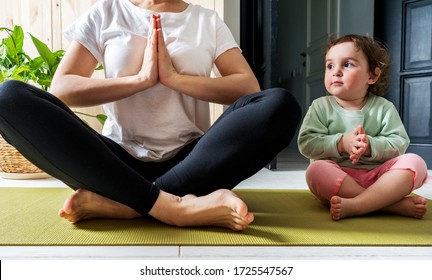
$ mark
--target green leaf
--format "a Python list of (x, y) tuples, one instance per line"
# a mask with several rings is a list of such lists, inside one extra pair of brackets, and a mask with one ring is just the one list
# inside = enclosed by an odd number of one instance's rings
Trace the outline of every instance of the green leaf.
[(37, 79), (36, 81), (42, 88), (46, 90), (47, 89), (51, 86), (51, 82), (52, 80), (50, 76), (42, 73)]
[(29, 66), (25, 65), (14, 68), (10, 76), (11, 78), (21, 80), (25, 82), (27, 82), (30, 80), (34, 80), (35, 78), (34, 74), (31, 70)]
[(72, 111), (77, 114), (96, 118), (103, 126), (105, 122), (107, 118), (108, 117), (104, 114), (99, 114), (95, 115), (89, 114), (83, 112), (77, 111)]
[(62, 59), (65, 53), (65, 51), (63, 50), (56, 50), (58, 51), (54, 51), (53, 54), (59, 61)]
[(29, 33), (34, 44), (38, 52), (45, 62), (48, 64), (49, 70), (51, 73), (51, 75), (53, 75), (55, 71), (54, 69), (58, 63), (55, 56), (51, 50), (49, 49), (47, 45)]
[(96, 118), (103, 126), (107, 118), (107, 116), (103, 114), (98, 114), (97, 113)]
[(2, 58), (6, 57), (6, 46), (2, 44), (0, 46), (0, 58)]
[(24, 37), (24, 33), (21, 27), (17, 25), (16, 24), (13, 31), (7, 28), (1, 28), (0, 31), (6, 31), (9, 35), (8, 37), (3, 39), (2, 41), (2, 45), (4, 45), (6, 49), (6, 54), (7, 56), (14, 65), (20, 65), (21, 61), (22, 61), (21, 56), (23, 52)]
[(82, 119), (80, 120), (83, 121), (86, 125), (90, 126), (88, 122), (86, 120)]
[(13, 32), (14, 31), (9, 28), (5, 27), (0, 27), (0, 32), (5, 31), (9, 33), (9, 34)]
[(36, 71), (42, 68), (43, 70), (44, 59), (43, 61), (42, 57), (38, 57), (34, 59), (29, 62), (30, 66), (33, 71)]
[(24, 38), (24, 34), (23, 30), (21, 26), (16, 25), (15, 27), (14, 25), (14, 30), (12, 34), (12, 38), (14, 39), (17, 52), (21, 53), (23, 52)]

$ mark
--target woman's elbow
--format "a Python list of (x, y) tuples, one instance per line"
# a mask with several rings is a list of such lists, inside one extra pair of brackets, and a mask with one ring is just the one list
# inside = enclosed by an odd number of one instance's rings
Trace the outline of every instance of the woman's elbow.
[(69, 96), (67, 93), (67, 92), (64, 87), (62, 87), (60, 82), (57, 80), (53, 80), (50, 87), (49, 92), (55, 96), (68, 106), (72, 106), (74, 104), (71, 104)]
[(59, 87), (59, 83), (58, 83), (53, 80), (51, 84), (51, 86), (49, 90), (49, 92), (57, 97), (62, 100), (63, 97), (61, 87), (60, 85)]
[(244, 90), (244, 95), (246, 95), (256, 93), (261, 91), (261, 88), (259, 83), (255, 76), (253, 75), (252, 77), (248, 77), (246, 80)]
[(253, 93), (260, 92), (261, 90), (261, 88), (258, 82), (255, 82), (257, 83), (251, 85), (251, 92)]

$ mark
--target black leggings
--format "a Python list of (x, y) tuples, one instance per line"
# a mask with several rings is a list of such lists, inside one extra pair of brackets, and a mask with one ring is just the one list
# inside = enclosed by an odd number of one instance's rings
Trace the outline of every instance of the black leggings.
[(31, 162), (52, 176), (62, 181), (73, 189), (83, 188), (126, 205), (143, 215), (147, 214), (155, 202), (161, 190), (180, 196), (187, 194), (204, 195), (221, 188), (232, 189), (243, 180), (253, 175), (271, 161), (292, 139), (301, 118), (301, 111), (293, 96), (283, 89), (275, 88), (243, 97), (230, 106), (207, 132), (203, 136), (184, 147), (175, 157), (163, 162), (144, 162), (136, 159), (115, 142), (101, 135), (88, 126), (63, 103), (53, 95), (30, 85), (17, 81), (8, 81), (0, 84), (0, 132), (5, 139), (14, 146)]

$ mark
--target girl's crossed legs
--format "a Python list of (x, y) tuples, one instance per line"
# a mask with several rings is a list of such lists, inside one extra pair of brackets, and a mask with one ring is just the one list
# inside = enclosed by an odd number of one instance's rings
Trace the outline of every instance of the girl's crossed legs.
[[(357, 169), (342, 167), (331, 161), (322, 160), (316, 161), (309, 167), (306, 174), (308, 186), (318, 199), (329, 204), (332, 220), (338, 220), (345, 217), (362, 215), (380, 210), (399, 215), (417, 218), (422, 218), (427, 210), (426, 199), (419, 196), (408, 196), (413, 190), (422, 186), (428, 177), (426, 164), (422, 158), (417, 155), (408, 153), (388, 161), (373, 170)], [(323, 173), (331, 176), (321, 177)]]

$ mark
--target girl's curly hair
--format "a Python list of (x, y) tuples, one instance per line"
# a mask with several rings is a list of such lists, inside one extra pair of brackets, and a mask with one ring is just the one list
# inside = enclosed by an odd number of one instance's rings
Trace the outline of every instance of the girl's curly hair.
[(384, 95), (389, 83), (390, 75), (390, 60), (388, 52), (386, 47), (381, 43), (375, 40), (371, 37), (353, 34), (349, 34), (339, 38), (336, 38), (333, 34), (328, 39), (325, 54), (327, 54), (328, 50), (332, 47), (339, 44), (343, 43), (350, 42), (354, 43), (356, 47), (364, 53), (368, 62), (369, 68), (369, 72), (373, 75), (375, 75), (375, 69), (378, 67), (381, 71), (379, 79), (373, 84), (369, 86), (369, 92), (375, 95), (380, 96)]

